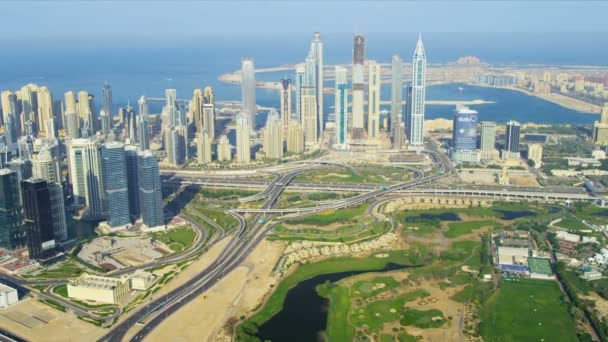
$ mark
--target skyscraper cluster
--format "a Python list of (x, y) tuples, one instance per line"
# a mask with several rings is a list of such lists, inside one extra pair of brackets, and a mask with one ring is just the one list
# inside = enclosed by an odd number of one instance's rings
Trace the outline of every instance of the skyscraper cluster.
[[(114, 117), (111, 86), (106, 82), (101, 90), (101, 108), (96, 109), (93, 95), (86, 91), (66, 91), (62, 101), (54, 101), (49, 87), (28, 84), (17, 91), (3, 91), (0, 96), (2, 112), (0, 139), (0, 246), (9, 249), (28, 248), (31, 258), (43, 260), (54, 256), (60, 244), (68, 239), (68, 215), (73, 212), (85, 219), (105, 219), (110, 227), (126, 226), (141, 219), (146, 226), (158, 226), (164, 224), (159, 171), (157, 157), (150, 152), (150, 136), (154, 129), (148, 111), (148, 99), (144, 96), (138, 100), (138, 113), (129, 105), (118, 110), (118, 121)], [(174, 90), (169, 89), (164, 113), (167, 120), (164, 124), (187, 137), (187, 130), (178, 130), (186, 124), (184, 112), (178, 106)]]

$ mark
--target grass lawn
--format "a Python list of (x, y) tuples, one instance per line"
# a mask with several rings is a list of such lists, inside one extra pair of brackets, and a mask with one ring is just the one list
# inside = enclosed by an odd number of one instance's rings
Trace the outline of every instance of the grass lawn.
[(344, 170), (318, 171), (308, 172), (297, 177), (294, 181), (311, 182), (340, 183), (389, 184), (406, 181), (411, 178), (410, 172), (400, 169), (390, 168), (385, 168), (375, 169), (371, 169), (359, 170), (359, 175), (357, 175), (348, 170)]
[(514, 282), (503, 282), (498, 290), (497, 294), (484, 304), (481, 311), (481, 333), (486, 341), (578, 341), (576, 325), (568, 313), (566, 305), (559, 299), (562, 295), (557, 283), (553, 281), (524, 279)]
[(335, 223), (353, 222), (358, 217), (365, 214), (367, 211), (369, 206), (368, 204), (364, 204), (357, 207), (351, 208), (346, 208), (338, 210), (330, 210), (314, 215), (307, 216), (297, 219), (287, 220), (286, 223), (293, 225), (301, 224), (306, 225), (326, 226)]
[(589, 230), (590, 228), (583, 224), (581, 220), (574, 218), (570, 217), (566, 217), (568, 218), (565, 218), (561, 221), (555, 224), (557, 226), (565, 229), (574, 230)]
[(68, 298), (67, 285), (65, 284), (64, 284), (56, 286), (53, 290), (53, 294), (54, 293), (63, 297), (64, 297)]
[(484, 227), (492, 226), (497, 225), (495, 221), (484, 220), (486, 221), (455, 222), (448, 223), (449, 230), (443, 233), (444, 236), (448, 238), (455, 238), (463, 235), (470, 234), (474, 230)]
[(356, 282), (352, 287), (353, 293), (353, 297), (360, 296), (364, 298), (372, 297), (378, 294), (398, 287), (401, 284), (391, 276), (383, 276), (368, 280)]
[(208, 209), (206, 208), (196, 207), (196, 211), (200, 212), (202, 215), (206, 216), (223, 228), (227, 231), (230, 231), (238, 226), (238, 220), (231, 215), (224, 212), (225, 211)]
[(327, 342), (328, 341), (351, 341), (354, 339), (355, 331), (354, 327), (348, 322), (348, 313), (351, 305), (350, 290), (348, 287), (338, 286), (331, 286), (323, 296), (329, 299), (330, 303), (327, 320), (327, 326), (325, 332)]
[[(397, 321), (404, 315), (404, 307), (405, 303), (416, 300), (418, 298), (428, 296), (428, 292), (420, 289), (419, 290), (415, 290), (393, 299), (375, 301), (364, 307), (355, 308), (351, 313), (350, 318), (351, 323), (357, 327), (368, 326), (373, 331), (380, 331), (385, 323)], [(406, 313), (411, 309), (405, 309)]]
[(407, 308), (404, 313), (402, 318), (400, 321), (401, 324), (406, 326), (411, 325), (424, 329), (429, 328), (434, 328), (441, 327), (446, 321), (441, 311), (436, 309), (424, 310), (419, 310)]
[(338, 242), (346, 243), (357, 240), (357, 241), (378, 236), (388, 232), (391, 228), (390, 222), (383, 221), (373, 223), (365, 227), (361, 224), (351, 224), (330, 230), (324, 230), (312, 228), (289, 229), (282, 225), (275, 226), (274, 231), (278, 234), (272, 235), (275, 238), (283, 240), (308, 240), (315, 241)]
[(285, 278), (276, 286), (274, 291), (265, 304), (258, 312), (248, 320), (260, 326), (261, 325), (281, 310), (286, 296), (288, 292), (292, 287), (301, 282), (319, 275), (339, 272), (356, 271), (377, 271), (383, 269), (389, 263), (394, 263), (402, 265), (406, 265), (410, 264), (411, 257), (403, 251), (393, 251), (388, 253), (388, 257), (384, 258), (380, 258), (373, 256), (363, 258), (345, 257), (335, 258), (324, 260), (320, 262), (301, 265), (295, 272)]
[(196, 234), (192, 228), (188, 226), (189, 227), (183, 227), (172, 229), (167, 231), (150, 233), (153, 238), (164, 243), (168, 245), (173, 251), (178, 252), (186, 248), (192, 244), (195, 238)]
[[(47, 269), (31, 277), (32, 278), (46, 278), (50, 279), (67, 278), (74, 278), (80, 276), (84, 271), (76, 264), (72, 262), (68, 261), (56, 267)], [(30, 278), (30, 276), (27, 277)]]

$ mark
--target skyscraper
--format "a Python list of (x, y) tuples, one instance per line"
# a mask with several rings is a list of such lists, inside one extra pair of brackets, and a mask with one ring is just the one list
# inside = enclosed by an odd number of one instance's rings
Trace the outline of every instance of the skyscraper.
[(426, 57), (421, 37), (419, 37), (413, 57), (412, 68), (412, 83), (411, 87), (408, 91), (407, 105), (408, 111), (407, 115), (408, 119), (406, 125), (409, 133), (408, 136), (410, 145), (418, 147), (424, 145), (424, 126), (425, 104), (425, 88), (426, 66)]
[(304, 152), (304, 136), (302, 128), (299, 122), (295, 120), (291, 120), (288, 127), (287, 138), (287, 152), (294, 154), (300, 154)]
[(197, 133), (202, 131), (203, 127), (203, 119), (202, 115), (203, 115), (202, 109), (204, 101), (203, 98), (203, 92), (200, 88), (193, 90), (193, 95), (192, 99), (190, 103), (190, 108), (189, 112), (191, 117), (190, 119), (194, 122), (195, 129)]
[(209, 134), (206, 129), (201, 130), (203, 131), (197, 133), (197, 155), (198, 163), (202, 165), (206, 164), (211, 163), (212, 159), (211, 144), (212, 146), (211, 136), (210, 138)]
[(106, 81), (102, 90), (102, 108), (108, 116), (109, 115), (111, 119), (112, 117), (112, 90), (110, 85), (109, 85)]
[(82, 123), (80, 127), (82, 132), (84, 128), (89, 136), (93, 136), (96, 132), (95, 127), (96, 123), (95, 122), (92, 105), (93, 99), (92, 95), (85, 91), (79, 91), (78, 94), (78, 114)]
[(127, 169), (127, 165), (124, 145), (121, 143), (113, 142), (102, 145), (101, 152), (103, 170), (106, 208), (108, 217), (107, 222), (110, 226), (115, 227), (123, 226), (131, 223), (130, 218), (128, 186)]
[(49, 88), (45, 87), (38, 88), (37, 94), (38, 112), (37, 126), (38, 133), (50, 138), (55, 138), (55, 126), (53, 108), (53, 101), (51, 92)]
[(37, 102), (36, 93), (38, 89), (38, 86), (34, 84), (29, 84), (23, 87), (17, 92), (17, 97), (21, 105), (20, 123), (21, 129), (21, 135), (26, 134), (27, 130), (26, 129), (27, 126), (26, 123), (36, 123)]
[(185, 127), (180, 125), (176, 127), (172, 127), (167, 130), (165, 134), (165, 151), (167, 156), (167, 160), (171, 165), (178, 166), (184, 164), (186, 160), (186, 142)]
[(109, 135), (112, 128), (111, 125), (111, 118), (110, 116), (104, 109), (100, 110), (101, 131), (102, 135), (107, 136)]
[(469, 108), (464, 106), (460, 106), (455, 113), (453, 120), (453, 145), (456, 150), (472, 150), (476, 149), (477, 131), (477, 122), (478, 112)]
[(302, 121), (302, 95), (304, 94), (305, 82), (305, 71), (306, 69), (300, 65), (296, 67), (296, 120), (301, 123)]
[(13, 249), (20, 248), (26, 245), (26, 228), (23, 223), (22, 208), (20, 197), (20, 192), (19, 177), (17, 173), (9, 169), (0, 169), (0, 247), (12, 250)]
[(280, 110), (282, 125), (285, 134), (290, 120), (291, 120), (292, 106), (292, 88), (291, 79), (286, 78), (281, 80), (280, 99)]
[(77, 112), (70, 112), (66, 111), (65, 113), (67, 134), (69, 138), (75, 139), (79, 137), (80, 135), (80, 120), (78, 115)]
[(379, 64), (370, 60), (368, 63), (368, 133), (368, 139), (379, 139), (380, 113), (380, 96), (381, 74), (381, 68)]
[(316, 61), (311, 51), (306, 59), (303, 90), (301, 97), (301, 103), (302, 125), (304, 133), (305, 145), (315, 145), (318, 141), (318, 126), (317, 103), (316, 76), (317, 78), (316, 67)]
[(323, 70), (324, 66), (323, 57), (323, 44), (320, 32), (315, 32), (313, 35), (313, 39), (310, 50), (313, 57), (315, 61), (315, 81), (317, 112), (318, 120), (317, 118), (318, 126), (318, 136), (322, 138), (324, 127), (324, 110), (323, 103), (324, 77)]
[(505, 150), (515, 153), (519, 153), (520, 128), (520, 123), (516, 121), (511, 120), (507, 122), (506, 129), (506, 137)]
[(248, 120), (249, 130), (251, 134), (255, 131), (256, 105), (256, 91), (255, 68), (253, 59), (249, 57), (242, 58), (241, 78), (242, 102), (243, 111), (249, 115)]
[(61, 178), (60, 174), (61, 166), (59, 147), (56, 141), (52, 142), (43, 142), (41, 149), (32, 161), (33, 169), (33, 177), (47, 181), (47, 185), (50, 192), (50, 201), (46, 204), (50, 207), (51, 213), (51, 218), (53, 226), (53, 231), (55, 235), (55, 240), (62, 241), (67, 239), (67, 226), (63, 188), (61, 184)]
[(158, 161), (154, 155), (148, 150), (138, 153), (138, 177), (140, 210), (143, 223), (149, 227), (155, 227), (164, 225), (164, 217), (163, 210), (162, 193)]
[(481, 121), (480, 145), (480, 151), (490, 151), (495, 150), (496, 140), (495, 133), (496, 135), (496, 123), (488, 121)]
[(29, 179), (21, 182), (21, 187), (24, 197), (24, 216), (27, 233), (27, 243), (30, 259), (46, 259), (50, 257), (54, 254), (56, 244), (55, 241), (55, 234), (53, 230), (53, 224), (51, 207), (47, 204), (51, 201), (51, 192), (46, 181), (42, 179)]
[(402, 59), (397, 55), (392, 56), (392, 75), (391, 98), (391, 121), (390, 125), (391, 129), (392, 144), (394, 149), (401, 149), (403, 142), (403, 136), (404, 132), (401, 130), (402, 114), (403, 107), (402, 102), (403, 85), (402, 76)]
[(232, 160), (232, 146), (227, 136), (228, 135), (221, 135), (218, 142), (217, 147), (217, 159), (219, 162), (228, 161)]
[(215, 138), (215, 96), (212, 88), (208, 86), (204, 88), (203, 105), (203, 126), (207, 131), (209, 135), (211, 143)]
[(130, 215), (132, 219), (134, 219), (140, 216), (139, 194), (138, 157), (138, 151), (137, 147), (128, 144), (125, 148), (125, 154), (127, 178), (129, 205)]
[(19, 112), (18, 109), (17, 97), (16, 94), (10, 91), (3, 91), (0, 95), (2, 108), (3, 118), (7, 143), (9, 145), (9, 149), (13, 149), (16, 148), (16, 144), (21, 131), (20, 125), (20, 121), (18, 117)]
[(249, 119), (250, 115), (246, 112), (242, 112), (237, 115), (236, 120), (236, 159), (237, 163), (249, 163), (251, 159), (250, 138), (250, 128)]
[(593, 131), (593, 140), (595, 144), (600, 145), (604, 145), (608, 144), (608, 102), (606, 102), (601, 112), (600, 120), (594, 122)]
[(353, 59), (352, 80), (352, 113), (353, 129), (355, 130), (364, 128), (363, 95), (364, 87), (363, 66), (365, 58), (365, 38), (361, 35), (356, 35), (354, 38)]
[(141, 151), (149, 149), (150, 139), (150, 135), (149, 118), (147, 100), (145, 96), (141, 96), (138, 102), (139, 111), (138, 113), (139, 117), (138, 136), (139, 150)]
[(70, 180), (72, 187), (74, 198), (74, 204), (87, 207), (86, 215), (90, 217), (97, 218), (103, 216), (104, 211), (103, 205), (104, 193), (103, 176), (99, 142), (93, 139), (73, 139), (68, 146), (68, 161)]
[(336, 87), (334, 108), (335, 106), (335, 119), (336, 141), (336, 147), (340, 149), (346, 149), (348, 145), (348, 85), (347, 72), (346, 68), (339, 66), (335, 66), (335, 85)]
[(281, 120), (276, 110), (273, 109), (272, 108), (268, 114), (266, 124), (264, 130), (264, 144), (263, 146), (266, 158), (271, 159), (282, 159), (283, 155), (283, 129)]

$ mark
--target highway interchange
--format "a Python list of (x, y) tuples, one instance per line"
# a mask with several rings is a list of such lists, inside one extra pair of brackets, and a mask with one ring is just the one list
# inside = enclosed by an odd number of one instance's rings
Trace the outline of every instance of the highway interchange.
[[(273, 180), (238, 176), (233, 177), (203, 176), (191, 173), (164, 175), (164, 185), (174, 187), (178, 191), (189, 185), (197, 185), (218, 187), (262, 189), (258, 194), (238, 199), (242, 202), (265, 200), (259, 209), (233, 209), (225, 211), (238, 220), (238, 226), (233, 234), (229, 235), (224, 228), (199, 212), (191, 209), (187, 203), (183, 203), (186, 211), (212, 227), (217, 233), (210, 237), (206, 229), (195, 221), (184, 216), (199, 232), (192, 247), (180, 253), (142, 265), (108, 273), (117, 276), (141, 269), (193, 259), (221, 239), (229, 236), (230, 240), (217, 258), (206, 268), (184, 283), (168, 293), (150, 301), (118, 321), (99, 341), (122, 341), (128, 336), (130, 341), (141, 341), (165, 319), (181, 307), (201, 295), (243, 262), (255, 247), (273, 227), (269, 222), (274, 216), (288, 214), (302, 216), (352, 206), (380, 198), (387, 199), (387, 194), (440, 194), (474, 196), (488, 196), (524, 194), (524, 198), (541, 198), (549, 193), (558, 196), (546, 199), (566, 200), (594, 200), (593, 195), (575, 188), (561, 188), (557, 189), (539, 188), (473, 186), (461, 187), (441, 185), (427, 186), (452, 174), (454, 170), (445, 155), (431, 150), (424, 152), (433, 163), (433, 168), (421, 169), (400, 165), (412, 173), (412, 180), (383, 186), (363, 184), (294, 182), (297, 176), (310, 171), (331, 168), (346, 168), (356, 173), (356, 169), (346, 164), (314, 160), (287, 164), (283, 169), (264, 172), (273, 176)], [(345, 199), (321, 204), (313, 207), (276, 209), (279, 196), (287, 189), (307, 191), (334, 191), (355, 192), (359, 194)], [(98, 319), (90, 310), (58, 296), (47, 290), (36, 295), (43, 299), (51, 299), (60, 302), (78, 315)], [(25, 281), (17, 277), (2, 275), (0, 277), (24, 291), (29, 291), (24, 287), (40, 284), (55, 286), (63, 282), (56, 280), (33, 280)], [(108, 326), (123, 313), (117, 306), (115, 312), (104, 320), (104, 326)]]

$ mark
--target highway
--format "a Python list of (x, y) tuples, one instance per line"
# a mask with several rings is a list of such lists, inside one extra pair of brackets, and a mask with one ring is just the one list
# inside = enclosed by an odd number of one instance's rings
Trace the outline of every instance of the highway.
[[(210, 288), (224, 276), (242, 263), (253, 249), (265, 236), (272, 227), (267, 224), (265, 219), (277, 202), (278, 198), (292, 180), (302, 173), (308, 170), (304, 168), (299, 168), (275, 178), (263, 192), (269, 195), (260, 209), (268, 212), (254, 213), (251, 227), (247, 230), (247, 223), (243, 217), (239, 215), (239, 231), (211, 265), (178, 288), (148, 304), (134, 313), (112, 328), (100, 341), (121, 341), (132, 326), (140, 325), (141, 329), (132, 337), (131, 341), (140, 341), (146, 336), (169, 315)], [(376, 197), (405, 187), (418, 185), (441, 178), (445, 174), (436, 174), (431, 176), (420, 178), (379, 189), (345, 200), (348, 205), (354, 205)], [(441, 165), (442, 160), (432, 151), (431, 156), (441, 170), (446, 170), (445, 165)], [(235, 209), (228, 212), (236, 213), (240, 209)]]
[[(525, 193), (546, 194), (547, 189), (539, 188), (495, 188), (489, 189), (482, 187), (422, 187), (423, 185), (434, 182), (451, 174), (454, 170), (446, 157), (436, 152), (426, 152), (432, 160), (438, 172), (428, 175), (418, 169), (412, 169), (414, 176), (410, 181), (384, 186), (357, 184), (341, 184), (291, 183), (297, 176), (321, 166), (317, 165), (294, 168), (285, 168), (283, 172), (277, 172), (275, 178), (271, 180), (244, 178), (201, 177), (197, 175), (174, 175), (165, 181), (173, 186), (181, 186), (189, 184), (214, 185), (223, 185), (229, 187), (251, 186), (263, 190), (251, 198), (266, 200), (259, 209), (234, 209), (226, 211), (238, 218), (239, 224), (238, 230), (217, 258), (206, 268), (182, 285), (167, 294), (152, 301), (131, 314), (115, 326), (98, 341), (121, 341), (132, 327), (139, 328), (130, 341), (139, 341), (143, 339), (165, 319), (185, 304), (197, 298), (243, 262), (257, 244), (263, 240), (266, 234), (272, 227), (266, 222), (275, 214), (295, 213), (302, 215), (357, 205), (391, 193), (429, 194), (434, 193), (456, 193), (467, 191), (471, 194), (496, 191), (510, 192), (517, 191)], [(342, 200), (310, 208), (297, 208), (275, 209), (279, 197), (286, 188), (322, 189), (329, 190), (363, 192), (358, 195)], [(584, 196), (588, 195), (573, 191), (564, 193), (574, 196)], [(248, 223), (242, 214), (253, 214)]]
[[(239, 218), (239, 228), (237, 233), (212, 264), (204, 270), (176, 289), (144, 306), (115, 326), (110, 332), (100, 339), (100, 341), (121, 341), (131, 327), (138, 325), (143, 327), (132, 337), (131, 341), (140, 341), (146, 336), (169, 315), (207, 290), (232, 270), (240, 265), (259, 242), (265, 237), (265, 233), (270, 229), (264, 221), (260, 221), (260, 214), (254, 216), (252, 225), (247, 232), (248, 225), (245, 219), (234, 211), (227, 211)], [(300, 174), (303, 170), (297, 170), (278, 177), (271, 184), (266, 191), (269, 195), (262, 208), (269, 209), (273, 207), (288, 183)]]

